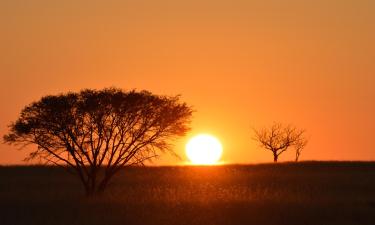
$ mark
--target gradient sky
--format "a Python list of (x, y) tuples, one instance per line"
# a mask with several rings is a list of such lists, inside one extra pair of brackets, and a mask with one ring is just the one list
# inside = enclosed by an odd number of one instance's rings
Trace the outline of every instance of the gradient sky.
[[(276, 121), (293, 124), (307, 130), (310, 142), (301, 156), (301, 160), (375, 160), (374, 133), (375, 125), (375, 1), (371, 0), (219, 0), (112, 0), (100, 1), (66, 0), (62, 1), (40, 0), (2, 0), (0, 4), (0, 136), (4, 135), (10, 122), (16, 119), (21, 109), (27, 104), (45, 95), (88, 88), (101, 88), (114, 86), (125, 89), (146, 89), (158, 94), (176, 95), (181, 93), (182, 99), (197, 109), (192, 125), (192, 132), (176, 144), (176, 152), (184, 157), (184, 146), (188, 138), (197, 133), (210, 133), (218, 137), (224, 145), (223, 161), (231, 163), (250, 163), (272, 161), (272, 153), (259, 149), (252, 139), (251, 127), (262, 127)], [(0, 144), (0, 164), (19, 164), (28, 152)], [(175, 159), (164, 155), (156, 164), (180, 163)], [(293, 160), (293, 152), (280, 155), (280, 161)]]

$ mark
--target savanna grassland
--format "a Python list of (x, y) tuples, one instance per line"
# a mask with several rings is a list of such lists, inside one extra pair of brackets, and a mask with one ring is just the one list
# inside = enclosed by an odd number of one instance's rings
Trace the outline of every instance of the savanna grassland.
[(295, 224), (308, 225), (371, 225), (375, 224), (375, 163), (365, 162), (305, 162), (299, 163), (266, 164), (242, 166), (188, 167), (137, 167), (124, 170), (114, 181), (105, 194), (96, 198), (86, 199), (78, 179), (60, 168), (36, 166), (12, 167), (0, 167), (0, 225), (30, 224), (41, 225), (50, 224), (73, 225), (89, 225), (137, 224), (141, 225), (198, 224), (222, 224), (291, 225)]

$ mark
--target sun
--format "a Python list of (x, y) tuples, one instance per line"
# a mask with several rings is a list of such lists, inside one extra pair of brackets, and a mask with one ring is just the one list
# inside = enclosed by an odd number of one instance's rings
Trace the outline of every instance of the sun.
[(219, 140), (213, 136), (212, 135), (204, 134), (200, 134), (190, 139), (188, 143), (186, 145), (186, 154), (189, 159), (193, 164), (200, 165), (210, 165), (215, 164), (220, 160), (222, 153), (222, 146)]

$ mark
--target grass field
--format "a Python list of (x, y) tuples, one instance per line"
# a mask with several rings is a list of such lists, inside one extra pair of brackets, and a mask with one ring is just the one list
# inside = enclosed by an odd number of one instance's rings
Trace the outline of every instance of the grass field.
[(271, 224), (290, 225), (296, 224), (307, 225), (344, 225), (348, 224), (363, 225), (375, 225), (375, 163), (355, 162), (306, 162), (297, 164), (293, 163), (251, 165), (245, 166), (191, 167), (151, 167), (131, 168), (122, 172), (116, 179), (105, 195), (94, 199), (86, 199), (77, 179), (59, 168), (49, 167), (0, 167), (0, 225), (30, 224), (93, 225), (134, 224), (145, 225), (214, 224), (242, 224), (267, 225)]

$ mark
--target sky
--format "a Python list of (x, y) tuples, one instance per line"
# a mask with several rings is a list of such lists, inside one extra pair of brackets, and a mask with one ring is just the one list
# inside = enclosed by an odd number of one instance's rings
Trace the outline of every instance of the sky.
[[(45, 95), (91, 88), (117, 87), (127, 90), (149, 90), (156, 94), (169, 95), (178, 95), (196, 110), (193, 119), (191, 132), (185, 137), (176, 142), (175, 151), (182, 156), (182, 161), (170, 156), (163, 156), (153, 163), (157, 165), (179, 164), (186, 159), (183, 148), (188, 139), (199, 133), (210, 133), (220, 139), (224, 148), (223, 161), (227, 163), (255, 163), (272, 161), (272, 154), (259, 148), (252, 138), (253, 134), (251, 128), (268, 126), (274, 122), (289, 123), (306, 130), (310, 142), (301, 156), (301, 160), (375, 160), (374, 134), (375, 122), (375, 1), (371, 0), (199, 0), (112, 0), (100, 1), (68, 0), (62, 1), (40, 0), (2, 0), (0, 4), (0, 136), (5, 135), (9, 124), (16, 119), (23, 107)], [(29, 150), (20, 150), (16, 147), (0, 144), (0, 164), (20, 164)], [(280, 155), (280, 162), (293, 160), (293, 151)]]

